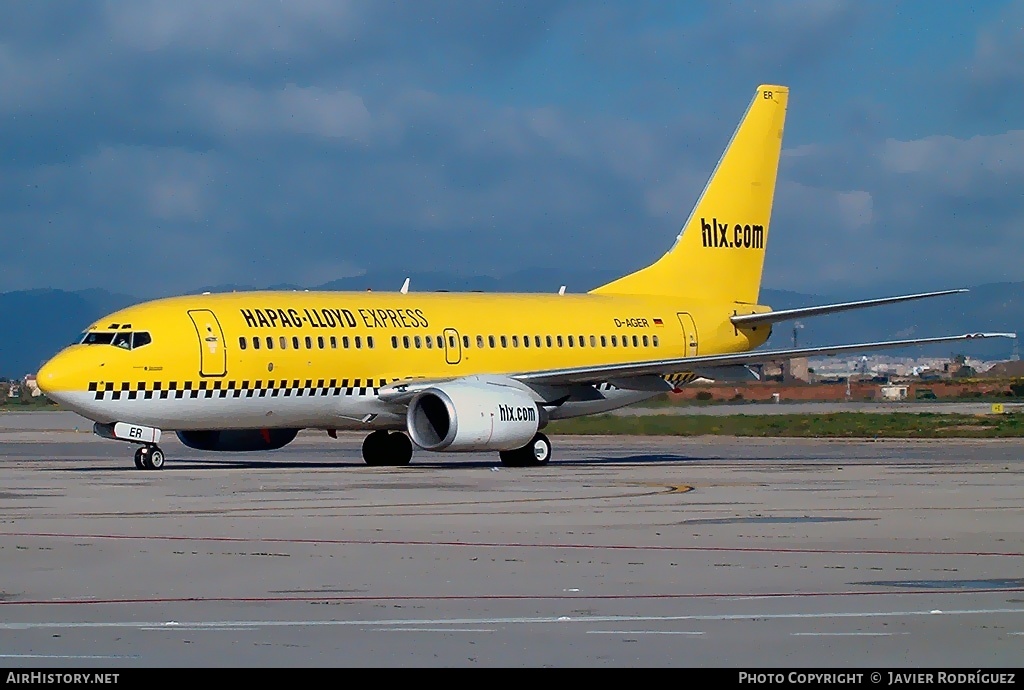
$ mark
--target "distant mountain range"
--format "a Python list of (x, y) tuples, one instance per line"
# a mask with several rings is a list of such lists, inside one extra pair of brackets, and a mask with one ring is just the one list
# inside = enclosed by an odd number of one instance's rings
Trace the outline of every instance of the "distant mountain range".
[[(983, 284), (972, 288), (969, 293), (808, 319), (795, 332), (798, 347), (954, 334), (976, 331), (1024, 331), (1024, 282)], [(36, 371), (45, 360), (73, 341), (85, 327), (103, 315), (142, 300), (142, 298), (94, 289), (75, 291), (40, 289), (0, 293), (0, 322), (5, 330), (0, 342), (0, 377), (17, 378)], [(618, 276), (613, 272), (530, 269), (502, 277), (462, 277), (438, 272), (411, 274), (394, 271), (382, 271), (314, 286), (283, 285), (269, 286), (220, 285), (199, 288), (192, 293), (242, 291), (261, 289), (303, 290), (351, 290), (398, 291), (407, 276), (410, 280), (410, 291), (424, 291), (557, 292), (561, 285), (567, 285), (567, 292), (584, 292)], [(960, 353), (989, 360), (1011, 358), (1013, 342), (1003, 338), (968, 344), (952, 344), (915, 348), (888, 354), (943, 356)], [(883, 294), (817, 296), (763, 288), (760, 301), (778, 310), (855, 299), (888, 296)], [(793, 346), (794, 323), (777, 324), (767, 347), (777, 348)]]

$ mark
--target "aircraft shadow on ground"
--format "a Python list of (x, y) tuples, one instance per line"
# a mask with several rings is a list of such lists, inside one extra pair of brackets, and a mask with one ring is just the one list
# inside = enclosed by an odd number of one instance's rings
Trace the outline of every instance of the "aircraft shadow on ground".
[[(382, 467), (372, 468), (396, 471), (414, 470), (418, 468), (453, 471), (464, 470), (497, 469), (508, 471), (557, 471), (559, 467), (578, 467), (608, 465), (649, 465), (686, 464), (729, 460), (718, 456), (703, 456), (699, 457), (659, 453), (622, 456), (600, 456), (585, 458), (553, 459), (549, 465), (543, 468), (515, 468), (503, 466), (497, 458), (484, 460), (464, 460), (453, 454), (439, 460), (427, 459), (423, 456), (415, 456), (409, 466), (400, 467)], [(293, 460), (263, 459), (248, 457), (218, 458), (200, 457), (170, 458), (164, 468), (158, 471), (142, 471), (146, 474), (164, 472), (235, 469), (327, 470), (368, 468), (361, 458), (322, 460), (315, 461), (299, 459)], [(132, 464), (129, 458), (112, 465), (109, 458), (103, 458), (100, 464), (86, 464), (96, 462), (96, 458), (73, 459), (84, 464), (60, 468), (55, 471), (75, 473), (122, 471), (140, 472)]]

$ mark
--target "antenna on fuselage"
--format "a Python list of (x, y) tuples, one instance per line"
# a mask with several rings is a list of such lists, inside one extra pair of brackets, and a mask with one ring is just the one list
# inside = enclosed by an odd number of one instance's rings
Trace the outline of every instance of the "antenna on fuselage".
[(559, 295), (564, 295), (565, 293), (566, 287), (565, 285), (561, 285), (558, 292)]
[(407, 294), (409, 288), (410, 280), (410, 279), (411, 278), (407, 277), (404, 282), (400, 290), (401, 294)]

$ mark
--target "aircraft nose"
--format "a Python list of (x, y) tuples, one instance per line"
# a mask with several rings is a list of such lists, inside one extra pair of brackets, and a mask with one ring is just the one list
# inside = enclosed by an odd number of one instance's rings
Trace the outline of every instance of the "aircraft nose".
[(42, 392), (48, 397), (55, 400), (55, 396), (59, 396), (61, 392), (70, 390), (70, 382), (72, 370), (68, 365), (67, 358), (64, 353), (60, 353), (45, 363), (37, 373), (37, 384)]

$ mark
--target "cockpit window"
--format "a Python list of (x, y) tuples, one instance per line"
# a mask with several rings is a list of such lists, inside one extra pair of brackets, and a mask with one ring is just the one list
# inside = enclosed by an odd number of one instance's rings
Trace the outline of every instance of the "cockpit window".
[(81, 344), (91, 345), (100, 344), (110, 344), (113, 340), (115, 334), (110, 332), (94, 332), (90, 331), (85, 333), (81, 341)]
[(114, 332), (91, 331), (84, 333), (79, 343), (86, 345), (111, 345), (129, 350), (141, 347), (152, 342), (151, 334), (147, 332)]

